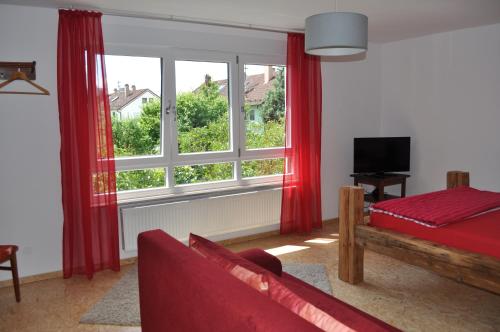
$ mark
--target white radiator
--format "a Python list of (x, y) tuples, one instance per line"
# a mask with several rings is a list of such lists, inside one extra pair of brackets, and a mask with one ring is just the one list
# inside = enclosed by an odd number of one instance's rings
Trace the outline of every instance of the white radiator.
[(122, 242), (123, 251), (137, 250), (137, 237), (139, 233), (149, 230), (160, 229), (181, 241), (187, 241), (190, 232), (209, 237), (214, 240), (219, 240), (279, 229), (279, 225), (281, 202), (281, 189), (271, 189), (255, 192), (249, 192), (223, 196), (198, 198), (145, 206), (121, 207)]

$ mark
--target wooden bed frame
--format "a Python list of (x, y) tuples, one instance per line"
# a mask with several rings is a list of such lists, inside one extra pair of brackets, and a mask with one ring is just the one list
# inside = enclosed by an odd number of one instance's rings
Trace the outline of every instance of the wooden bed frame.
[[(363, 281), (363, 261), (365, 248), (403, 261), (407, 263), (429, 269), (442, 276), (495, 293), (500, 295), (500, 260), (493, 257), (464, 251), (388, 230), (365, 225), (369, 222), (369, 216), (364, 217), (364, 189), (356, 186), (344, 186), (340, 188), (339, 211), (339, 279), (352, 284), (356, 284)], [(469, 172), (451, 171), (447, 173), (447, 188), (452, 188), (462, 185), (469, 185)]]

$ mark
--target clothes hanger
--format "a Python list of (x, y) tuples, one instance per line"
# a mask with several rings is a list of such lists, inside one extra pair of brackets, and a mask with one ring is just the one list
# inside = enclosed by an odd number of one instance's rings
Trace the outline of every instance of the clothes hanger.
[(2, 83), (0, 83), (0, 89), (8, 85), (14, 81), (19, 80), (25, 81), (41, 92), (33, 92), (11, 91), (0, 91), (0, 94), (16, 94), (39, 95), (50, 95), (49, 91), (41, 86), (33, 82), (27, 77), (26, 73), (22, 72), (19, 67), (17, 72), (13, 72), (10, 78), (6, 81)]

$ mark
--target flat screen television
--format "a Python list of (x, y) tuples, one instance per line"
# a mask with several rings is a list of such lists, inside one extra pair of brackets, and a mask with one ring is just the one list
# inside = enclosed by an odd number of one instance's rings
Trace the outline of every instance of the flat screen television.
[(354, 138), (354, 173), (376, 173), (380, 174), (386, 172), (408, 172), (410, 169), (410, 137), (378, 137), (376, 138)]

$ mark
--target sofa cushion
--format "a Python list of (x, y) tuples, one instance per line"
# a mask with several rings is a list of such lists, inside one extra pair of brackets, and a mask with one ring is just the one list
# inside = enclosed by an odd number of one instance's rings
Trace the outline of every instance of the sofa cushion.
[(272, 255), (261, 249), (255, 248), (253, 249), (249, 249), (244, 251), (238, 252), (238, 255), (256, 264), (273, 273), (278, 276), (281, 276), (282, 272), (282, 265), (280, 260), (276, 257)]

